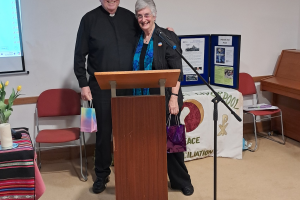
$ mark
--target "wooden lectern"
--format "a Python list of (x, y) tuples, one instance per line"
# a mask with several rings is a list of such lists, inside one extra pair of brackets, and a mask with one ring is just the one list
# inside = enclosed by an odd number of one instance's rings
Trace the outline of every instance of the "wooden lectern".
[[(96, 71), (95, 76), (101, 89), (111, 89), (112, 101), (111, 99), (112, 114), (114, 154), (115, 174), (116, 200), (168, 200), (167, 171), (167, 163), (166, 126), (165, 87), (175, 87), (181, 70), (154, 70), (152, 71), (97, 72)], [(161, 95), (135, 96), (116, 96), (116, 89), (147, 88), (160, 88)]]

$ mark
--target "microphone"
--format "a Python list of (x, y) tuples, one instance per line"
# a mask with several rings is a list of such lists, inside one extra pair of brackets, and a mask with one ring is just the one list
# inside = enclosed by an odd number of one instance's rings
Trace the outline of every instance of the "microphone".
[(159, 29), (157, 28), (155, 31), (158, 36), (163, 40), (172, 48), (175, 50), (176, 48), (176, 44), (164, 33)]

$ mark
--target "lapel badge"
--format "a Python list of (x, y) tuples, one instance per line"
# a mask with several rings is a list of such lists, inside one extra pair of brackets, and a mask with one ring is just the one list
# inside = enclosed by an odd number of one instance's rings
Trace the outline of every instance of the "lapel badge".
[(159, 41), (158, 46), (162, 46), (162, 42), (160, 42)]

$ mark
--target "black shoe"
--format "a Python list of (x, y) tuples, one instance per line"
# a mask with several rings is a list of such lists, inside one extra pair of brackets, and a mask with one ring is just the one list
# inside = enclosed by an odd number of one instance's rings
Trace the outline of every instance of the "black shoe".
[(193, 185), (188, 185), (190, 186), (187, 186), (181, 189), (183, 194), (186, 196), (189, 196), (193, 194), (194, 193), (194, 189)]
[(97, 178), (94, 183), (93, 186), (93, 192), (97, 194), (103, 192), (106, 188), (106, 183), (110, 182), (109, 181), (109, 179), (107, 176), (104, 180), (101, 178)]

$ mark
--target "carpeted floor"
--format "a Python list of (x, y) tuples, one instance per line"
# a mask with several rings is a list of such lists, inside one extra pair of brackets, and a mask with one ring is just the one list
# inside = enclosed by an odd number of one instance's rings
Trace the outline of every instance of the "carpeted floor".
[[(286, 144), (282, 145), (263, 138), (259, 138), (259, 147), (257, 151), (253, 153), (248, 151), (243, 152), (243, 160), (238, 160), (223, 158), (218, 158), (218, 168), (217, 199), (220, 200), (300, 200), (300, 143), (287, 138)], [(92, 200), (115, 200), (114, 175), (112, 166), (112, 173), (106, 190), (100, 194), (93, 194), (91, 189), (95, 175), (92, 169), (93, 159), (89, 158), (89, 178), (87, 182), (83, 182), (79, 180), (79, 174), (78, 160), (68, 161), (63, 161), (52, 163), (43, 163), (41, 173), (46, 185), (46, 191), (40, 200), (83, 200), (87, 199)], [(186, 197), (180, 192), (169, 189), (169, 200), (182, 200), (186, 199), (195, 200), (213, 200), (213, 157), (191, 161), (186, 163), (188, 169), (196, 192), (191, 197)]]

